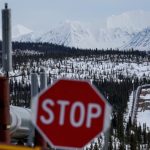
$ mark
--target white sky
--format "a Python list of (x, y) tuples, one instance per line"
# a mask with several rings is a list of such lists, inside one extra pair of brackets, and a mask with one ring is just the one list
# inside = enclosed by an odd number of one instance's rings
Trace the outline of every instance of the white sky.
[(136, 10), (150, 11), (150, 0), (0, 0), (0, 9), (4, 8), (4, 3), (7, 1), (12, 10), (13, 22), (13, 24), (21, 24), (33, 30), (38, 30), (43, 31), (48, 30), (48, 29), (62, 21), (69, 20), (75, 20), (87, 23), (99, 24), (97, 25), (103, 24), (106, 18), (112, 15), (118, 15), (124, 12), (129, 11), (138, 11)]

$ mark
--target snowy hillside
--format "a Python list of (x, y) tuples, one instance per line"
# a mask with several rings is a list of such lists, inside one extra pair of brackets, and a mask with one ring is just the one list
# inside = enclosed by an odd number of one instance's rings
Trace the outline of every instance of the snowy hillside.
[(137, 119), (137, 123), (142, 125), (142, 124), (146, 123), (147, 127), (150, 127), (150, 122), (149, 118), (150, 114), (150, 89), (148, 88), (146, 89), (142, 89), (142, 91), (141, 91), (138, 103)]
[(142, 30), (142, 31), (138, 33), (132, 38), (131, 39), (127, 44), (123, 46), (123, 48), (128, 49), (134, 48), (135, 49), (146, 50), (150, 50), (150, 27), (148, 28), (146, 28)]
[[(129, 100), (127, 110), (127, 114), (125, 114), (125, 119), (127, 123), (129, 120), (130, 115), (131, 117), (131, 121), (133, 117), (135, 117), (133, 121), (137, 121), (136, 122), (139, 127), (139, 125), (143, 126), (143, 124), (147, 124), (145, 125), (150, 128), (150, 122), (149, 118), (150, 112), (150, 91), (149, 84), (145, 85), (143, 85), (138, 87), (133, 96), (133, 91), (131, 94), (129, 98)], [(133, 115), (133, 110), (135, 113), (136, 111), (135, 116), (131, 116)], [(135, 106), (134, 102), (135, 104), (136, 102), (136, 107), (133, 106)], [(136, 95), (137, 95), (136, 97), (135, 95)], [(134, 100), (133, 99), (134, 96)]]

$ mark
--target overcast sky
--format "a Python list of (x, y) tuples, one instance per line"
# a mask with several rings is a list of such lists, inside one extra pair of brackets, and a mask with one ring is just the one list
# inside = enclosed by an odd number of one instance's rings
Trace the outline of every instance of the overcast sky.
[(0, 9), (2, 9), (5, 2), (8, 2), (9, 6), (12, 10), (13, 22), (13, 24), (21, 24), (33, 30), (47, 30), (60, 22), (67, 20), (72, 20), (79, 21), (87, 23), (102, 24), (106, 18), (112, 15), (118, 15), (124, 12), (129, 11), (138, 11), (136, 10), (150, 11), (150, 0), (0, 0)]

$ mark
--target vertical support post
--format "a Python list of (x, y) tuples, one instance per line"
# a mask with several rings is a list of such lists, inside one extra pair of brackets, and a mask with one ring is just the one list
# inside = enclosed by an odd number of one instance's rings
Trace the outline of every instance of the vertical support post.
[(9, 130), (10, 124), (10, 118), (9, 113), (10, 115), (9, 110), (10, 108), (9, 107), (10, 103), (9, 105), (9, 82), (8, 78), (4, 77), (0, 77), (0, 94), (1, 92), (0, 97), (0, 142), (10, 143), (10, 134)]
[(38, 77), (37, 73), (31, 73), (31, 98), (35, 96), (39, 93), (39, 86), (38, 81)]
[[(35, 139), (34, 143), (37, 147), (37, 145), (39, 146), (43, 146), (41, 147), (46, 148), (46, 144), (47, 145), (45, 141), (34, 127), (31, 123), (30, 128), (30, 133), (28, 139), (28, 145), (31, 146), (32, 146), (33, 142), (33, 137), (35, 137)], [(32, 73), (31, 76), (31, 99), (39, 93), (39, 90), (38, 77), (37, 73)], [(44, 69), (41, 69), (40, 78), (40, 90), (44, 89), (45, 87), (46, 89), (47, 83), (47, 77)]]
[[(40, 75), (40, 91), (41, 91), (47, 87), (47, 77), (46, 72), (44, 68), (41, 68)], [(47, 143), (46, 142), (43, 138), (36, 129), (35, 132), (35, 143), (36, 141), (35, 145), (42, 146), (44, 148), (48, 147), (47, 146)]]
[(108, 150), (109, 146), (109, 139), (110, 133), (110, 129), (108, 129), (104, 134), (104, 145), (103, 150)]
[(47, 76), (46, 72), (44, 68), (41, 68), (40, 75), (40, 91), (41, 91), (47, 87)]
[(135, 97), (134, 86), (134, 79), (132, 80), (133, 86), (133, 102)]
[(8, 9), (8, 6), (6, 2), (5, 7), (2, 11), (2, 63), (3, 69), (7, 76), (10, 74), (8, 74), (12, 69), (12, 44), (11, 39), (12, 41), (11, 36), (11, 9)]
[[(39, 91), (38, 76), (36, 73), (31, 73), (31, 99), (36, 95), (37, 95)], [(34, 142), (34, 139), (33, 141), (35, 134), (35, 132), (34, 127), (30, 121), (30, 129), (29, 133), (30, 131), (29, 135), (28, 140), (27, 142), (29, 146), (32, 146)]]

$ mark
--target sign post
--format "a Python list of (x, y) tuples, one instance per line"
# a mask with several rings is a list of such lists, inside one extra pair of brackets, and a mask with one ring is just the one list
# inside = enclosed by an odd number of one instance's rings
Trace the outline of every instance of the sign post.
[(61, 79), (63, 80), (58, 80), (55, 84), (43, 91), (33, 99), (32, 104), (32, 119), (33, 123), (37, 129), (51, 146), (62, 149), (71, 149), (76, 148), (81, 149), (94, 138), (104, 132), (109, 128), (110, 124), (110, 119), (111, 107), (104, 98), (90, 83), (86, 81), (72, 80), (67, 80)]

